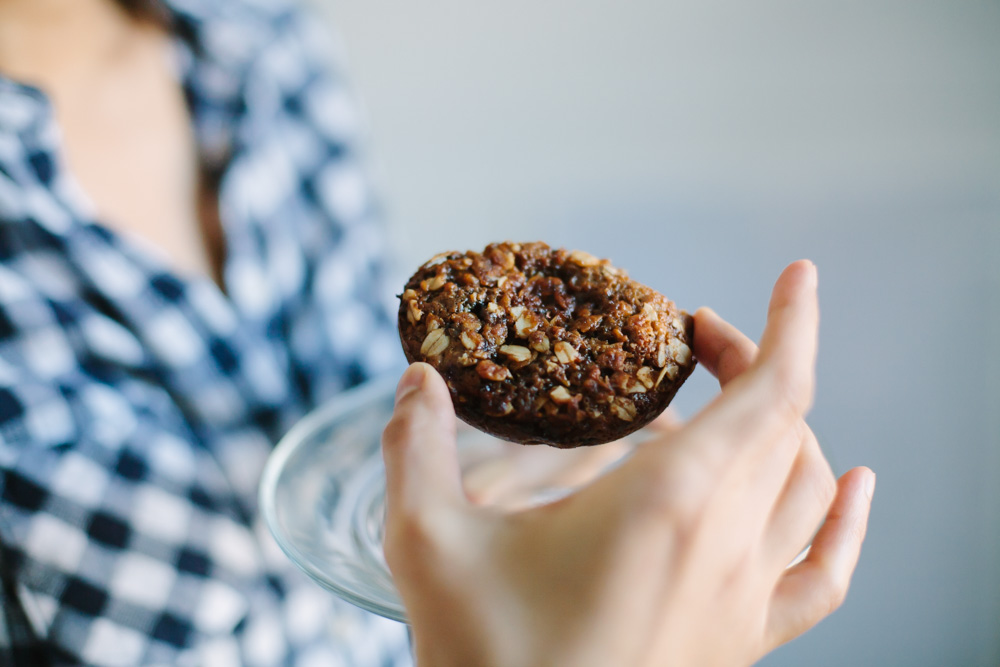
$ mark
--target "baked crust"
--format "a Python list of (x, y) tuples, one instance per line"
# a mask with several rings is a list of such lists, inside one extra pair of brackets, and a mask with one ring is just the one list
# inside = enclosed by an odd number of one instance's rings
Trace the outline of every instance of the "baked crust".
[(547, 444), (566, 449), (616, 440), (644, 426), (664, 410), (696, 364), (690, 349), (694, 320), (659, 293), (629, 278), (625, 272), (585, 252), (551, 248), (544, 243), (506, 243), (489, 244), (482, 252), (443, 252), (427, 262), (410, 278), (400, 299), (398, 332), (408, 361), (424, 361), (437, 368), (448, 384), (458, 416), (471, 425), (495, 436), (524, 444)]

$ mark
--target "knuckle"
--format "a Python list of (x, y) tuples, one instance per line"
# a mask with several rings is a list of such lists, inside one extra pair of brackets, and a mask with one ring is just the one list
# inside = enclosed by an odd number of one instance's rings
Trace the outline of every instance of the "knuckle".
[(820, 495), (820, 501), (824, 507), (829, 507), (835, 500), (838, 490), (837, 480), (828, 466), (825, 466), (822, 476), (822, 480), (818, 486), (818, 491)]
[(833, 574), (827, 581), (827, 585), (824, 589), (824, 616), (832, 613), (842, 606), (846, 598), (849, 586), (849, 581)]
[(836, 479), (828, 465), (824, 464), (815, 464), (812, 476), (813, 478), (811, 486), (816, 496), (817, 505), (825, 510), (833, 503), (837, 493), (837, 483)]
[(415, 434), (415, 421), (405, 412), (397, 411), (387, 424), (383, 431), (382, 438), (383, 447), (390, 448), (398, 448), (404, 446), (412, 440)]
[(865, 539), (867, 528), (867, 521), (863, 520), (853, 522), (849, 529), (848, 535), (848, 539), (851, 544), (856, 545), (859, 550)]
[(435, 522), (428, 512), (404, 507), (386, 515), (385, 553), (388, 564), (393, 565), (393, 560), (397, 565), (418, 563), (429, 559), (433, 560), (440, 555), (440, 541)]
[(812, 405), (814, 382), (814, 376), (813, 372), (789, 366), (787, 363), (773, 367), (770, 377), (771, 393), (775, 398), (777, 406), (788, 414), (789, 418), (798, 418), (807, 413)]
[(705, 505), (705, 487), (702, 481), (705, 473), (693, 462), (669, 461), (663, 464), (649, 467), (640, 487), (640, 507), (645, 514), (658, 520), (680, 525), (690, 524), (694, 523)]
[(835, 495), (835, 486), (824, 484), (826, 483), (818, 483), (812, 485), (811, 489), (814, 500), (814, 506), (809, 509), (811, 515), (821, 522), (828, 519), (829, 510), (833, 502)]
[(430, 547), (415, 539), (398, 525), (391, 530), (387, 530), (384, 543), (384, 556), (386, 564), (395, 576), (419, 576), (425, 563), (434, 562), (435, 557)]
[(817, 594), (815, 599), (817, 604), (816, 612), (817, 620), (825, 617), (840, 608), (846, 599), (850, 583), (850, 574), (839, 571), (830, 567), (826, 567), (817, 584)]
[(413, 549), (443, 551), (452, 549), (477, 529), (477, 525), (462, 507), (446, 500), (432, 499), (414, 500), (401, 496), (388, 504), (385, 521), (385, 542), (398, 541), (408, 552)]

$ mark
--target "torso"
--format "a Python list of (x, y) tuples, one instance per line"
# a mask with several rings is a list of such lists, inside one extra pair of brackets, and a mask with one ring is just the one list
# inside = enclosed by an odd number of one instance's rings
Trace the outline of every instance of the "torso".
[[(380, 236), (353, 196), (359, 177), (350, 132), (315, 115), (312, 109), (345, 101), (341, 84), (328, 74), (323, 40), (285, 3), (209, 0), (168, 7), (177, 34), (141, 28), (112, 0), (0, 0), (0, 379), (0, 516), (0, 625), (0, 657), (42, 650), (85, 664), (286, 663), (315, 658), (330, 664), (409, 663), (403, 626), (381, 621), (320, 590), (275, 550), (258, 544), (257, 482), (272, 443), (308, 410), (350, 385), (389, 368), (397, 358), (399, 341), (380, 304)], [(229, 159), (220, 197), (236, 203), (227, 219), (232, 281), (226, 301), (206, 281), (160, 275), (160, 266), (91, 227), (93, 209), (49, 177), (62, 157), (100, 214), (98, 221), (160, 247), (175, 267), (189, 273), (211, 269), (210, 240), (198, 218), (200, 178), (192, 121), (211, 153), (204, 160)], [(311, 185), (329, 173), (341, 182), (351, 187), (347, 197), (318, 196)], [(187, 100), (166, 57), (174, 47), (182, 58), (180, 76), (191, 89)], [(34, 84), (54, 103), (56, 118), (49, 118), (38, 96), (16, 83)], [(318, 622), (290, 629), (287, 619), (306, 617)]]

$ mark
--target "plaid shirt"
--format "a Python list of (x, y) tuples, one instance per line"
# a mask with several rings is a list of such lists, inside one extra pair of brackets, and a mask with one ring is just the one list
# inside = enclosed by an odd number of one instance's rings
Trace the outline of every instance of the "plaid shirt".
[(260, 471), (277, 437), (307, 410), (341, 390), (398, 363), (398, 345), (378, 282), (384, 241), (371, 219), (372, 203), (355, 154), (356, 120), (343, 85), (329, 73), (328, 40), (291, 8), (258, 0), (175, 0), (170, 3), (179, 75), (190, 109), (203, 163), (218, 174), (220, 210), (226, 239), (225, 295), (208, 279), (179, 277), (146, 249), (101, 225), (64, 164), (50, 106), (40, 91), (0, 78), (0, 645), (0, 664), (197, 665), (384, 665), (410, 663), (404, 626), (360, 611), (305, 579), (278, 550), (257, 519), (256, 488)]

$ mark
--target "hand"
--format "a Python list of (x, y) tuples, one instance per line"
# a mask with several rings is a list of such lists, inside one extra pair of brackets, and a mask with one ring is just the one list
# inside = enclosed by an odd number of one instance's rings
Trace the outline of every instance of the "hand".
[[(446, 385), (430, 366), (414, 363), (400, 381), (395, 412), (382, 440), (387, 474), (386, 557), (412, 623), (418, 664), (422, 667), (453, 665), (638, 665), (744, 665), (817, 624), (843, 601), (864, 537), (875, 475), (866, 468), (854, 468), (836, 482), (804, 418), (812, 399), (818, 319), (815, 266), (803, 260), (788, 267), (775, 285), (760, 349), (707, 308), (695, 314), (694, 351), (700, 362), (719, 379), (723, 391), (688, 423), (666, 430), (639, 447), (626, 462), (571, 496), (549, 505), (511, 513), (474, 504), (464, 494), (455, 449), (455, 418)], [(786, 566), (812, 538), (812, 548), (802, 563)]]

